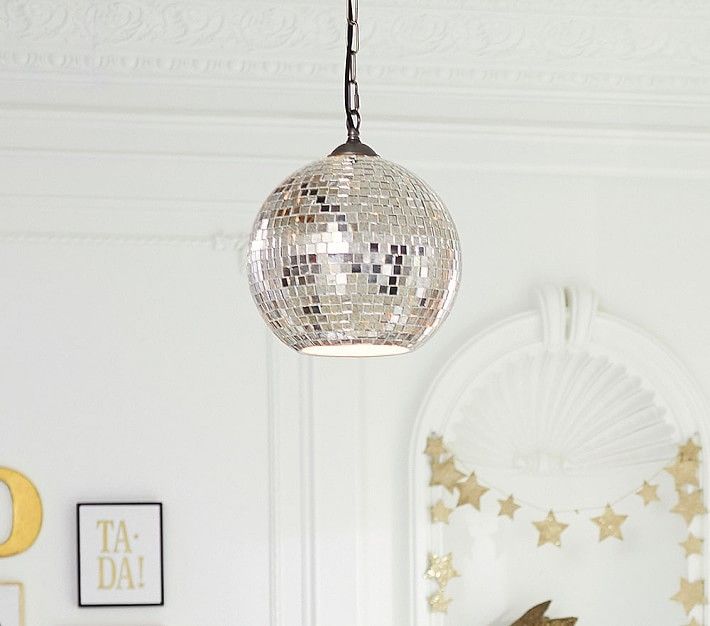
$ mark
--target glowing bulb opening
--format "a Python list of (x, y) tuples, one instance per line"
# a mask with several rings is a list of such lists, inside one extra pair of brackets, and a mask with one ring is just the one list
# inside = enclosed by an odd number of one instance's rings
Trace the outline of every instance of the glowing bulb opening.
[(398, 355), (410, 352), (410, 348), (394, 345), (360, 343), (362, 344), (339, 344), (333, 345), (311, 346), (306, 347), (300, 350), (301, 353), (316, 356), (339, 357), (373, 357)]

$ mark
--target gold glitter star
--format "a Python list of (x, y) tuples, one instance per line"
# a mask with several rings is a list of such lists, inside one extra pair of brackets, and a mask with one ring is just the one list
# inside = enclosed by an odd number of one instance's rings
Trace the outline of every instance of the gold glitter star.
[(557, 521), (553, 512), (554, 511), (549, 511), (547, 517), (543, 520), (533, 523), (539, 532), (539, 536), (538, 547), (548, 543), (549, 543), (561, 548), (561, 534), (569, 525)]
[(447, 449), (443, 443), (443, 437), (432, 434), (428, 438), (426, 447), (424, 451), (424, 454), (437, 459), (442, 455), (447, 453)]
[(628, 516), (624, 515), (619, 515), (615, 513), (611, 505), (607, 504), (604, 511), (603, 515), (590, 519), (600, 528), (599, 539), (600, 542), (608, 538), (613, 537), (623, 541), (621, 526)]
[(671, 599), (683, 605), (686, 614), (689, 614), (695, 606), (702, 605), (705, 603), (704, 580), (700, 579), (691, 583), (686, 578), (681, 578), (680, 583), (680, 589)]
[(707, 512), (703, 502), (703, 490), (699, 489), (689, 493), (679, 490), (678, 495), (679, 499), (677, 504), (671, 511), (680, 515), (685, 519), (687, 525), (690, 525), (695, 516)]
[(558, 619), (544, 617), (552, 601), (547, 601), (534, 607), (528, 611), (520, 618), (514, 622), (511, 626), (574, 626), (577, 622), (577, 618), (556, 618)]
[(694, 617), (689, 624), (686, 626), (701, 626)]
[(661, 501), (657, 494), (658, 485), (651, 485), (645, 480), (642, 487), (636, 494), (642, 498), (644, 502), (644, 507), (654, 501)]
[(545, 622), (545, 614), (551, 603), (551, 601), (547, 601), (536, 606), (529, 610), (521, 617), (512, 624), (512, 626), (539, 626)]
[(442, 588), (446, 586), (452, 578), (461, 576), (454, 568), (452, 563), (453, 559), (452, 552), (441, 556), (430, 553), (428, 565), (425, 577), (436, 582)]
[(689, 533), (688, 538), (683, 542), (678, 543), (684, 548), (686, 557), (690, 557), (692, 555), (702, 555), (703, 545), (703, 539), (697, 537), (691, 533)]
[(693, 438), (689, 438), (686, 444), (679, 446), (679, 450), (678, 457), (681, 461), (690, 461), (695, 462), (699, 460), (699, 455), (703, 447), (696, 445), (692, 439)]
[(432, 474), (430, 482), (430, 486), (439, 485), (444, 486), (448, 491), (453, 493), (454, 485), (466, 475), (455, 469), (454, 458), (450, 458), (441, 463), (432, 460), (431, 466), (432, 470)]
[(447, 613), (448, 611), (448, 605), (451, 603), (452, 599), (445, 596), (444, 590), (439, 590), (434, 593), (428, 598), (428, 602), (432, 612)]
[(456, 485), (456, 487), (459, 491), (458, 506), (462, 506), (466, 504), (470, 504), (475, 508), (480, 511), (480, 499), (489, 489), (479, 484), (474, 472), (465, 481)]
[(686, 485), (699, 486), (698, 471), (699, 461), (685, 461), (678, 458), (673, 465), (664, 468), (666, 472), (673, 476), (676, 485), (676, 489), (679, 489)]
[(513, 495), (510, 495), (506, 500), (499, 499), (500, 510), (497, 516), (507, 516), (511, 519), (513, 519), (516, 512), (520, 507), (515, 501)]
[(431, 521), (434, 523), (439, 522), (449, 524), (449, 517), (453, 510), (447, 507), (441, 499), (436, 502), (434, 506), (430, 507)]

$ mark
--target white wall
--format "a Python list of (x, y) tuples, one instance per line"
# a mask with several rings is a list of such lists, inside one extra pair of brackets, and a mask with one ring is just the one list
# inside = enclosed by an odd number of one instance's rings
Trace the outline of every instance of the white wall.
[[(20, 469), (37, 482), (47, 513), (42, 534), (30, 552), (0, 562), (0, 579), (21, 579), (27, 586), (28, 626), (148, 624), (156, 625), (390, 626), (408, 623), (409, 603), (408, 514), (408, 446), (415, 414), (428, 384), (456, 346), (492, 321), (531, 307), (530, 293), (540, 282), (586, 282), (599, 292), (603, 308), (651, 330), (676, 351), (710, 395), (710, 330), (707, 280), (710, 180), (708, 7), (679, 1), (650, 6), (641, 0), (571, 5), (397, 1), (362, 7), (364, 137), (379, 153), (414, 169), (440, 191), (458, 224), (464, 251), (464, 279), (453, 315), (434, 340), (413, 355), (389, 360), (333, 362), (295, 356), (269, 338), (248, 296), (239, 249), (261, 199), (289, 172), (340, 143), (341, 3), (209, 2), (188, 9), (168, 2), (1, 2), (0, 49), (0, 414), (0, 464)], [(166, 519), (166, 607), (153, 609), (81, 610), (76, 607), (74, 506), (77, 501), (126, 498), (163, 500)]]

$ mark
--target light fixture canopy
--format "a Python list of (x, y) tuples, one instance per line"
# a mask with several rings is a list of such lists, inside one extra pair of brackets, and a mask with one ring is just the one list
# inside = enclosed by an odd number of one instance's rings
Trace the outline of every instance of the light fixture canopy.
[(360, 140), (359, 96), (356, 75), (356, 55), (359, 48), (357, 0), (347, 0), (348, 43), (345, 76), (345, 102), (348, 139), (328, 156), (293, 173), (272, 192), (261, 207), (252, 229), (248, 263), (250, 290), (260, 312), (274, 333), (287, 345), (305, 354), (325, 356), (381, 356), (410, 352), (428, 339), (448, 315), (458, 287), (461, 268), (459, 239), (453, 222), (443, 202), (426, 183), (401, 166), (383, 159)]

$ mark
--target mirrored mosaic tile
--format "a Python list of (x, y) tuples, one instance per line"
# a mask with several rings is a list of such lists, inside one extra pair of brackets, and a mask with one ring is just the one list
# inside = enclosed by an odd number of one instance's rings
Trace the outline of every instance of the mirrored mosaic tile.
[(253, 227), (248, 261), (249, 287), (260, 312), (278, 337), (297, 351), (317, 346), (371, 344), (414, 349), (434, 332), (449, 313), (460, 281), (460, 246), (455, 226), (441, 200), (424, 182), (405, 169), (379, 157), (346, 155), (324, 158), (297, 171), (278, 186), (262, 206)]

